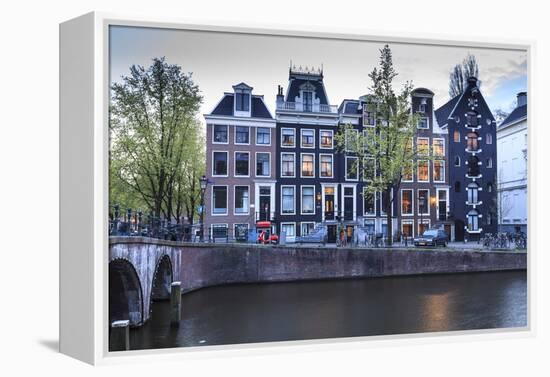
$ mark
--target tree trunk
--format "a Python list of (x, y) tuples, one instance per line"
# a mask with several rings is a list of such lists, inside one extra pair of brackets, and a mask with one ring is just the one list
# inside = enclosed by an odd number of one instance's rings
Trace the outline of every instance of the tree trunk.
[(387, 202), (386, 207), (387, 226), (387, 230), (388, 246), (392, 246), (393, 241), (392, 226), (392, 210), (391, 212), (393, 202), (391, 199), (391, 195), (392, 189), (391, 187), (386, 189)]

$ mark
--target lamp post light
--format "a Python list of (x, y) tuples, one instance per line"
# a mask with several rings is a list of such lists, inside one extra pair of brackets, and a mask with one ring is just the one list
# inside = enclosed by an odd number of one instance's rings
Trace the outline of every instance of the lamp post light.
[(204, 242), (204, 214), (205, 210), (204, 205), (204, 200), (205, 192), (207, 187), (208, 181), (207, 177), (204, 174), (200, 179), (201, 200), (201, 222), (200, 239), (200, 243)]

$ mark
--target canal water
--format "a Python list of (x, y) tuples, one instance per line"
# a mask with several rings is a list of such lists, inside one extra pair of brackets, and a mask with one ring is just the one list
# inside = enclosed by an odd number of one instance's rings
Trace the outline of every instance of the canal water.
[(155, 302), (152, 306), (152, 318), (143, 327), (130, 330), (130, 349), (144, 349), (189, 346), (199, 346), (361, 336), (416, 333), (442, 331), (523, 327), (527, 326), (527, 288), (526, 271), (501, 272), (413, 276), (344, 280), (337, 280), (224, 286), (207, 288), (183, 295), (182, 306), (182, 320), (178, 328), (170, 327), (169, 302)]

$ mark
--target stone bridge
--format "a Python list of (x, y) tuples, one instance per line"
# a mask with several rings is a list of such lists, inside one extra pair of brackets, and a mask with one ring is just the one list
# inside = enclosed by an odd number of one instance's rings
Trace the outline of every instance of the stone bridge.
[(236, 283), (253, 283), (337, 278), (358, 278), (417, 274), (495, 271), (525, 269), (527, 264), (526, 252), (510, 251), (449, 250), (340, 248), (330, 247), (293, 247), (238, 244), (186, 244), (140, 237), (111, 237), (109, 245), (109, 321), (130, 319), (130, 326), (139, 326), (150, 318), (152, 301), (170, 298), (170, 286), (173, 281), (180, 281), (182, 293), (209, 286)]

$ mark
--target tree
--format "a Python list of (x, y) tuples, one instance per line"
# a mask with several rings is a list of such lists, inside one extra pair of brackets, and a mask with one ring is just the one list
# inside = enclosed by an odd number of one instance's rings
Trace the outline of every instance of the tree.
[[(397, 95), (393, 88), (393, 79), (398, 75), (393, 66), (391, 49), (386, 45), (380, 51), (381, 55), (378, 68), (374, 68), (369, 75), (372, 85), (366, 98), (368, 111), (376, 116), (375, 126), (364, 133), (354, 132), (351, 125), (343, 125), (335, 137), (339, 151), (357, 156), (356, 165), (363, 180), (368, 182), (362, 195), (375, 195), (379, 193), (386, 196), (385, 209), (387, 221), (388, 241), (391, 246), (392, 240), (392, 209), (394, 201), (393, 193), (398, 192), (404, 174), (408, 174), (416, 168), (418, 160), (427, 160), (431, 158), (429, 149), (417, 150), (413, 142), (413, 137), (416, 132), (419, 116), (411, 112), (411, 97), (413, 86), (409, 81), (404, 85)], [(373, 167), (377, 167), (375, 173)]]
[(449, 95), (452, 99), (458, 95), (462, 94), (465, 89), (468, 77), (479, 77), (479, 68), (475, 56), (471, 54), (468, 54), (461, 64), (455, 65), (450, 74), (449, 83)]
[(111, 185), (110, 190), (111, 200), (120, 198), (123, 192), (128, 203), (144, 205), (158, 218), (162, 214), (169, 219), (176, 217), (174, 209), (174, 192), (178, 190), (187, 190), (179, 187), (182, 168), (189, 160), (200, 158), (204, 153), (197, 154), (189, 144), (200, 141), (196, 137), (199, 125), (195, 118), (202, 101), (198, 86), (192, 81), (191, 74), (184, 74), (180, 66), (168, 64), (164, 58), (154, 58), (151, 67), (131, 66), (129, 75), (122, 77), (121, 82), (112, 85), (110, 114), (111, 146), (110, 152), (111, 162), (110, 167)]

